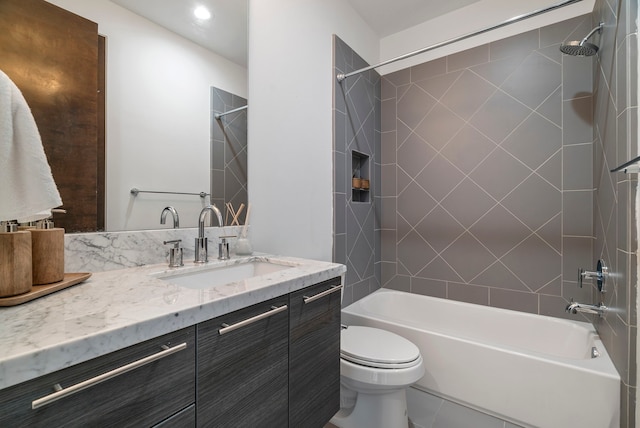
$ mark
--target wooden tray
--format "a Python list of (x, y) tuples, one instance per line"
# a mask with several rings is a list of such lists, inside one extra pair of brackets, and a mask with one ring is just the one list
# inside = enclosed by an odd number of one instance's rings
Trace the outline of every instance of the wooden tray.
[(87, 279), (91, 276), (91, 273), (65, 273), (64, 278), (62, 281), (44, 285), (34, 285), (30, 292), (14, 296), (0, 298), (0, 307), (5, 306), (13, 306), (27, 302), (63, 289), (77, 284)]

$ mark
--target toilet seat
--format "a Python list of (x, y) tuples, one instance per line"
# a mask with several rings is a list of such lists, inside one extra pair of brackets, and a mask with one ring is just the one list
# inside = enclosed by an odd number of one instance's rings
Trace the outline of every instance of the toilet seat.
[(410, 341), (394, 333), (382, 329), (360, 326), (350, 326), (341, 332), (341, 358), (352, 363), (364, 366), (383, 369), (397, 369), (413, 367), (422, 362), (419, 349)]

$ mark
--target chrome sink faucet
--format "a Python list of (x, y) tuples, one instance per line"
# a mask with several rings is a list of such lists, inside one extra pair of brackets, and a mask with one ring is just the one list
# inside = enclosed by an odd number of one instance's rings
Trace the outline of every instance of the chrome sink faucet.
[(167, 212), (171, 212), (173, 219), (173, 228), (175, 229), (179, 228), (179, 217), (177, 211), (174, 207), (170, 206), (166, 206), (163, 210), (161, 214), (160, 224), (165, 224), (166, 220)]
[[(206, 263), (208, 260), (208, 239), (204, 235), (204, 224), (208, 213), (215, 213), (217, 218), (219, 227), (223, 227), (222, 215), (220, 210), (214, 205), (207, 205), (201, 210), (199, 217), (199, 225), (198, 236), (195, 240), (195, 263)], [(210, 223), (213, 223), (213, 219), (211, 214), (210, 219)]]

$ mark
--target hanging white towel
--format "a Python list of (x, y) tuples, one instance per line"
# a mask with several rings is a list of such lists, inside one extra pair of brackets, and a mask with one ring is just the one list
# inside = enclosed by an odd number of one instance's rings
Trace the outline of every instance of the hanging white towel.
[(51, 216), (51, 209), (63, 204), (49, 166), (38, 129), (30, 109), (20, 90), (8, 76), (0, 70), (0, 221), (10, 220), (33, 221)]

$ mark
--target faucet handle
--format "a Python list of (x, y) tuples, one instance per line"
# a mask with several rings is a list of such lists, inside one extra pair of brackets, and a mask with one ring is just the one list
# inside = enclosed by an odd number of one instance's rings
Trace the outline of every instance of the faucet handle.
[(165, 241), (162, 242), (166, 245), (169, 244), (173, 244), (173, 247), (169, 249), (169, 267), (179, 267), (184, 266), (183, 259), (183, 250), (180, 245), (181, 239)]
[(229, 243), (227, 241), (228, 238), (232, 238), (237, 236), (235, 235), (227, 235), (223, 236), (220, 236), (220, 242), (218, 245), (218, 259), (221, 260), (228, 260), (230, 257)]

